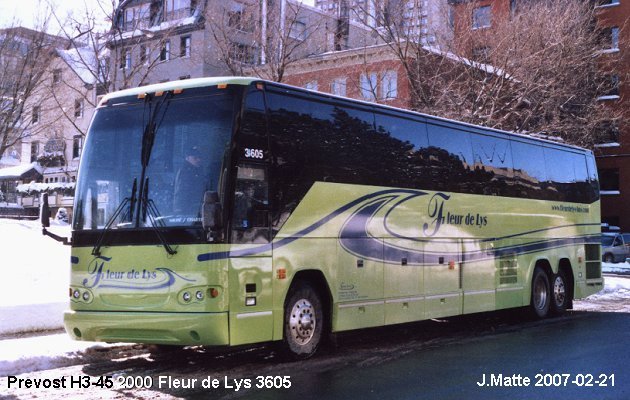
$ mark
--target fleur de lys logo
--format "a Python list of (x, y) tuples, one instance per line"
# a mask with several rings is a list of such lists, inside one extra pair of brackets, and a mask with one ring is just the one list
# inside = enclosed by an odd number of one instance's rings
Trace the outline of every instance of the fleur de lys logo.
[(195, 280), (184, 277), (168, 268), (158, 267), (153, 269), (141, 268), (133, 268), (123, 271), (113, 271), (109, 269), (108, 264), (112, 259), (111, 257), (96, 256), (90, 263), (87, 271), (89, 276), (83, 280), (83, 285), (87, 288), (101, 288), (142, 290), (151, 291), (170, 287), (178, 281), (195, 282)]

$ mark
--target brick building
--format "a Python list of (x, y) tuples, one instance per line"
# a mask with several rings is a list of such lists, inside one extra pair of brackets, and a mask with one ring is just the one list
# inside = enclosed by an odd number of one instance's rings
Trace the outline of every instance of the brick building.
[[(630, 231), (630, 124), (626, 121), (622, 121), (618, 124), (612, 124), (609, 128), (608, 141), (596, 146), (596, 154), (600, 180), (600, 184), (602, 208), (602, 221), (619, 227), (624, 231)], [(598, 8), (598, 21), (605, 29), (606, 37), (602, 57), (605, 61), (607, 57), (615, 56), (614, 74), (610, 78), (612, 82), (612, 90), (599, 98), (610, 107), (630, 109), (630, 41), (630, 0), (600, 0)]]

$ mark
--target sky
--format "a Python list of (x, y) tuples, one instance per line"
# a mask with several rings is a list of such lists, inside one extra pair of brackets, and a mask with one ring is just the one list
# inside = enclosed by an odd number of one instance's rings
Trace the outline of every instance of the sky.
[[(35, 28), (51, 14), (51, 10), (54, 9), (56, 14), (63, 20), (69, 13), (74, 13), (78, 15), (83, 15), (86, 6), (93, 10), (98, 10), (101, 8), (97, 6), (98, 0), (0, 0), (0, 27), (5, 27), (13, 25), (13, 21), (17, 21), (17, 25), (19, 25), (31, 28)], [(52, 21), (48, 30), (51, 33), (58, 33), (59, 25)], [(106, 4), (110, 0), (105, 0)]]

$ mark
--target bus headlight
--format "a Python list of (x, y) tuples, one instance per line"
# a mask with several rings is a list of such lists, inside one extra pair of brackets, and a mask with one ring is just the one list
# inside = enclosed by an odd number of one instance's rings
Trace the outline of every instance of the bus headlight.
[(197, 300), (202, 301), (204, 298), (204, 293), (201, 291), (197, 291), (195, 296)]
[(189, 292), (184, 292), (182, 296), (183, 300), (186, 302), (190, 302), (191, 298), (191, 296)]
[(76, 289), (75, 289), (73, 293), (73, 298), (78, 299), (80, 298), (80, 291)]

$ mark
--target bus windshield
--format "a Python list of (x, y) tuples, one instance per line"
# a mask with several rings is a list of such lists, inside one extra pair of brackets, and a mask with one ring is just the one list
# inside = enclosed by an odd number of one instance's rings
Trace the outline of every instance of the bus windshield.
[[(128, 229), (148, 226), (157, 222), (162, 226), (175, 226), (182, 227), (201, 226), (201, 210), (204, 193), (208, 191), (220, 192), (220, 181), (231, 138), (234, 109), (234, 95), (228, 90), (216, 95), (156, 97), (148, 101), (134, 101), (124, 104), (109, 105), (97, 111), (86, 140), (79, 173), (79, 180), (75, 201), (74, 230), (102, 229), (108, 224), (111, 229)], [(147, 203), (155, 210), (149, 217), (154, 221), (147, 221)], [(147, 131), (153, 123), (152, 137), (147, 141)], [(146, 165), (143, 172), (143, 153), (146, 158)]]

